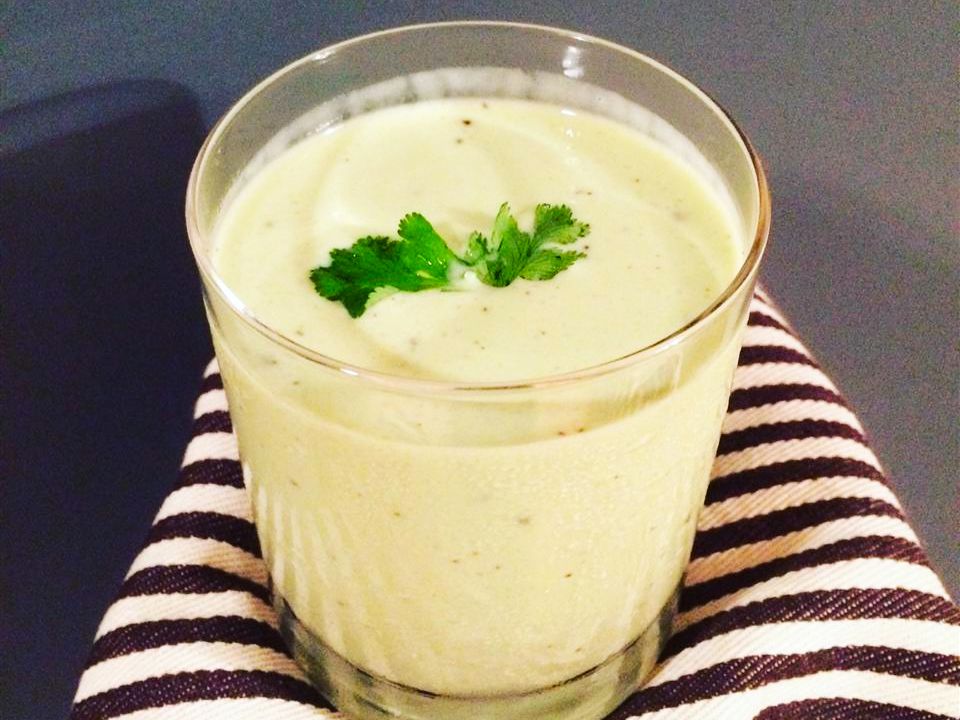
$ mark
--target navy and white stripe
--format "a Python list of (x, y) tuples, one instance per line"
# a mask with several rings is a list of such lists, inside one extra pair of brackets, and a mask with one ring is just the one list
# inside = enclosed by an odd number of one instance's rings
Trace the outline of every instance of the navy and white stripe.
[[(854, 414), (770, 301), (760, 292), (754, 300), (712, 480), (700, 522), (674, 634), (651, 681), (611, 715), (613, 719), (676, 720), (912, 719), (960, 718), (960, 612), (929, 565)], [(338, 717), (310, 687), (282, 644), (266, 590), (267, 576), (251, 520), (220, 376), (211, 362), (196, 406), (194, 435), (187, 448), (179, 483), (160, 509), (144, 549), (135, 560), (117, 598), (104, 617), (75, 698), (72, 720), (193, 720), (311, 720)]]

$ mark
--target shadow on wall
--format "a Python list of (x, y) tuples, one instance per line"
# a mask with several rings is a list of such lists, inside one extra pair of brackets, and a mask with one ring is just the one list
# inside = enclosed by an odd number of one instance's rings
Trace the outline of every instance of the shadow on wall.
[(0, 541), (3, 549), (2, 584), (16, 591), (0, 593), (5, 627), (4, 717), (64, 717), (96, 627), (175, 473), (188, 435), (191, 406), (203, 366), (211, 354), (196, 275), (185, 236), (183, 212), (187, 174), (206, 132), (195, 100), (182, 86), (145, 79), (92, 88), (9, 110), (0, 115), (0, 260), (3, 429)]

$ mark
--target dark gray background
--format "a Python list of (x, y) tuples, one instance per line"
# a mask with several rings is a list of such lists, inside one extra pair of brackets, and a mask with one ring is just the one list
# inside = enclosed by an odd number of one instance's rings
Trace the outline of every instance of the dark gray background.
[[(669, 64), (711, 93), (739, 121), (766, 160), (774, 197), (774, 230), (762, 279), (858, 411), (937, 569), (955, 594), (960, 587), (957, 516), (960, 273), (958, 234), (956, 5), (930, 2), (518, 3), (293, 3), (68, 3), (37, 1), (5, 4), (0, 13), (0, 177), (2, 187), (3, 353), (2, 605), (0, 715), (7, 720), (63, 717), (94, 631), (174, 474), (189, 426), (190, 402), (209, 348), (182, 228), (182, 195), (187, 169), (207, 127), (248, 87), (278, 67), (320, 46), (374, 29), (421, 21), (470, 18), (516, 19), (570, 27), (625, 43)], [(125, 84), (90, 93), (93, 85), (134, 79), (166, 81)], [(59, 94), (86, 89), (86, 93), (30, 105)]]

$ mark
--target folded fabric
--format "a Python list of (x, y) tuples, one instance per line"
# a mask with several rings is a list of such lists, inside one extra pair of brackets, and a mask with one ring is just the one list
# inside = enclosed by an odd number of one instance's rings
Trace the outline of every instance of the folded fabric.
[[(859, 421), (766, 296), (758, 292), (753, 305), (705, 506), (700, 521), (673, 635), (651, 679), (609, 717), (667, 720), (959, 718), (960, 714), (960, 612), (931, 568), (863, 434)], [(201, 720), (299, 720), (338, 717), (308, 684), (282, 643), (268, 595), (266, 568), (261, 558), (217, 366), (211, 362), (196, 405), (194, 433), (185, 453), (179, 483), (162, 505), (144, 547), (134, 561), (117, 598), (105, 614), (74, 700), (72, 719)]]

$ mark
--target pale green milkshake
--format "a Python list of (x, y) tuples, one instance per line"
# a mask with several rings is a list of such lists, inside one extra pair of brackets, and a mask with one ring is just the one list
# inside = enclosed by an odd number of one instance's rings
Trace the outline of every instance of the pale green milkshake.
[[(354, 416), (349, 429), (327, 418), (327, 387), (314, 387), (280, 354), (243, 358), (218, 337), (218, 349), (273, 582), (303, 623), (344, 657), (377, 675), (430, 692), (457, 694), (519, 692), (552, 685), (595, 666), (630, 643), (654, 620), (681, 578), (718, 431), (735, 351), (721, 349), (678, 389), (609, 423), (587, 407), (556, 421), (555, 433), (531, 432), (523, 415), (501, 417), (493, 447), (466, 446), (442, 417), (421, 416), (398, 437), (384, 438), (380, 425), (408, 422), (382, 406), (363, 407), (339, 398)], [(744, 254), (743, 239), (723, 203), (670, 150), (623, 126), (590, 114), (530, 101), (462, 99), (429, 101), (371, 112), (297, 144), (259, 171), (225, 211), (213, 261), (225, 281), (264, 322), (308, 347), (357, 366), (409, 377), (458, 381), (517, 381), (579, 370), (622, 356), (662, 338), (696, 317), (734, 276)], [(462, 290), (393, 294), (357, 319), (315, 292), (305, 271), (362, 235), (391, 229), (405, 212), (420, 210), (448, 237), (466, 239), (472, 227), (487, 225), (505, 199), (524, 217), (543, 199), (561, 199), (592, 225), (580, 244), (587, 256), (548, 282), (518, 281), (503, 289), (477, 284)], [(679, 431), (662, 433), (666, 421)]]
[[(319, 110), (316, 133), (301, 121), (280, 132), (231, 177), (208, 234), (207, 298), (212, 330), (260, 538), (288, 640), (313, 681), (341, 707), (361, 717), (594, 719), (609, 711), (649, 671), (663, 642), (689, 553), (724, 414), (755, 268), (755, 217), (691, 142), (647, 111), (601, 90), (564, 102), (560, 92), (516, 91), (516, 77), (489, 82), (490, 69), (471, 78), (489, 94), (462, 92), (470, 73), (458, 69), (443, 77), (463, 97), (445, 97), (428, 73), (412, 78), (403, 103), (348, 99)], [(377, 291), (360, 311), (322, 295), (312, 270), (334, 268), (334, 259), (366, 236), (396, 237), (399, 219), (421, 212), (450, 248), (449, 283), (417, 292)], [(488, 231), (505, 202), (521, 228), (533, 227), (538, 204), (566, 205), (584, 231), (562, 249), (577, 256), (550, 278), (517, 279), (494, 287), (469, 262), (471, 232)]]

